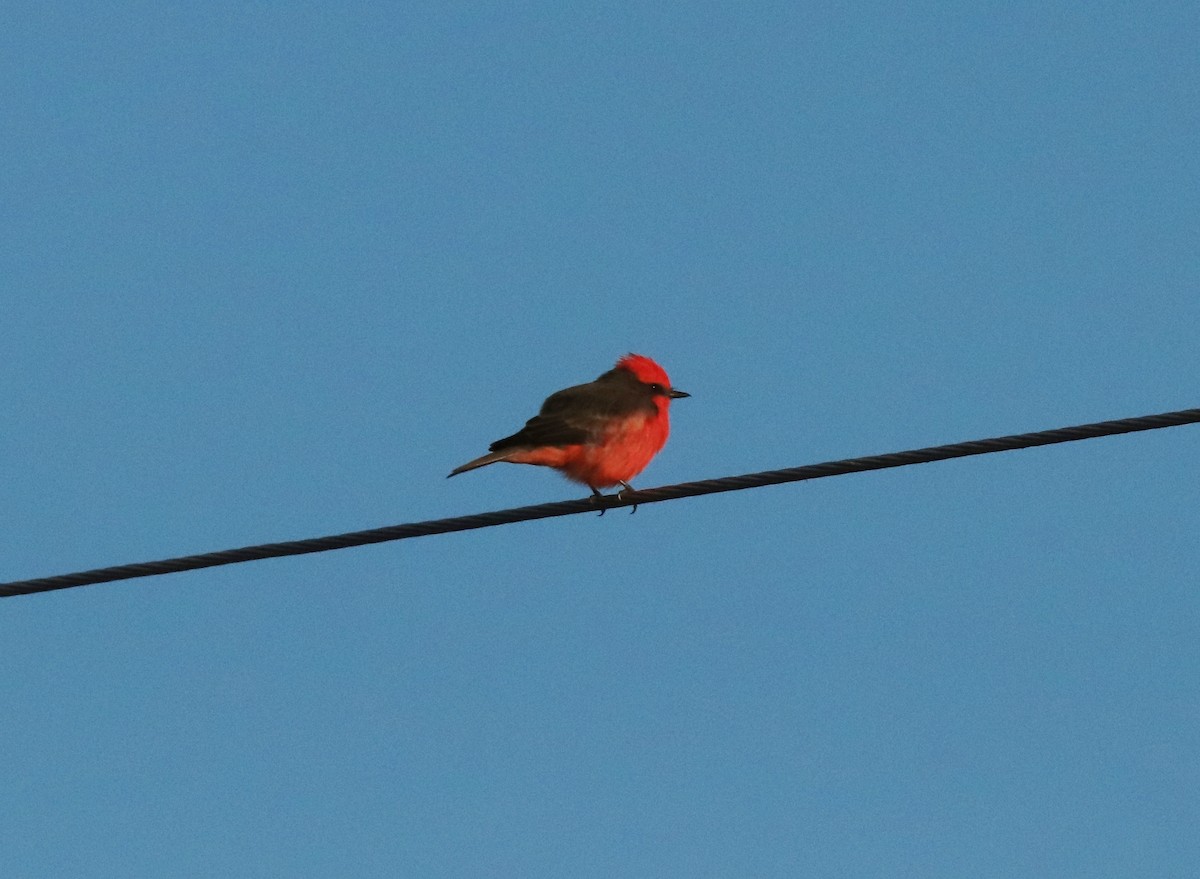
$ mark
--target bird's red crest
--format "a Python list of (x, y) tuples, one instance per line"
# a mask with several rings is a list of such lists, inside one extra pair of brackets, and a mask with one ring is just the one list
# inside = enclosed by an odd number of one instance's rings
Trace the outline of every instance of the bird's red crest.
[(641, 382), (647, 384), (659, 384), (665, 387), (670, 388), (670, 381), (668, 375), (662, 367), (649, 357), (631, 353), (619, 359), (615, 368), (625, 370), (631, 373)]

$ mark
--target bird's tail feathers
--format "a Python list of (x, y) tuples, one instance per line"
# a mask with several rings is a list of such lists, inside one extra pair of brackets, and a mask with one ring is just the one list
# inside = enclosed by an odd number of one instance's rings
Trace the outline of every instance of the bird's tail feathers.
[(505, 460), (513, 454), (513, 450), (505, 450), (507, 451), (492, 452), (468, 462), (458, 467), (451, 471), (447, 478), (452, 477), (461, 473), (476, 469)]

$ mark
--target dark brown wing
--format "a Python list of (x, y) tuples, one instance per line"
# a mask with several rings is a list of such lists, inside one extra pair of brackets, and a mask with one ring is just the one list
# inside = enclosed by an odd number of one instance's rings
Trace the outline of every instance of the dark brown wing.
[(510, 436), (496, 441), (488, 449), (493, 452), (516, 447), (562, 446), (581, 444), (597, 439), (612, 418), (641, 411), (654, 412), (653, 395), (648, 386), (616, 371), (606, 374), (596, 381), (558, 391), (546, 399), (539, 414), (528, 421), (523, 429)]

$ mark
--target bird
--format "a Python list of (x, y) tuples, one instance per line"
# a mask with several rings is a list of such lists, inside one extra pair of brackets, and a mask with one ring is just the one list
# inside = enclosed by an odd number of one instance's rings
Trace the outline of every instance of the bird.
[(546, 466), (557, 470), (565, 476), (590, 488), (594, 498), (604, 497), (599, 489), (621, 485), (621, 491), (633, 490), (630, 480), (639, 475), (666, 443), (669, 433), (669, 410), (671, 402), (691, 395), (673, 387), (665, 370), (651, 358), (632, 353), (619, 358), (614, 367), (589, 383), (574, 386), (552, 393), (543, 403), (539, 412), (518, 432), (491, 443), (488, 453), (455, 468), (446, 478), (500, 462)]

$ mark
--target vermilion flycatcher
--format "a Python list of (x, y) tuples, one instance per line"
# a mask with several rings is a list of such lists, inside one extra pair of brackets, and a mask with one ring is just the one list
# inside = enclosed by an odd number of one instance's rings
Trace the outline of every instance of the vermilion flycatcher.
[(489, 453), (452, 470), (450, 476), (499, 462), (547, 466), (588, 487), (599, 497), (601, 488), (619, 485), (632, 491), (629, 480), (638, 475), (664, 446), (669, 434), (669, 407), (671, 400), (691, 396), (672, 387), (667, 373), (653, 359), (631, 353), (620, 359), (613, 368), (592, 382), (560, 390), (546, 399), (539, 412), (519, 432), (490, 444)]

